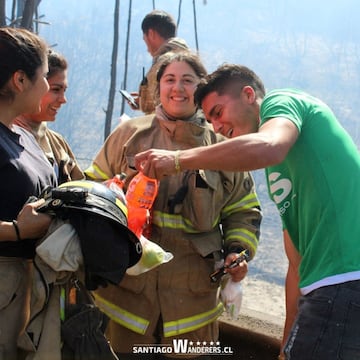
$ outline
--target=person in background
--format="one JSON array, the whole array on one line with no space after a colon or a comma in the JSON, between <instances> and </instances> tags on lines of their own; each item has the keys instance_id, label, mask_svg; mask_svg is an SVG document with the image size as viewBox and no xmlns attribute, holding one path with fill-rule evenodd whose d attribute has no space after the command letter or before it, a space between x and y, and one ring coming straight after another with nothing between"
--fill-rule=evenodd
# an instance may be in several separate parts
<instances>
[{"instance_id":1,"label":"person in background","mask_svg":"<svg viewBox=\"0 0 360 360\"><path fill-rule=\"evenodd\" d=\"M170 51L174 52L177 51L189 50L188 46L184 40L176 36L177 29L176 22L170 14L161 10L153 10L144 17L141 26L143 34L143 39L147 47L148 52L153 58L151 67L145 77L144 74L138 93L134 92L130 93L134 96L139 108L130 107L135 110L140 110L146 114L150 114L155 111L155 107L158 103L158 99L154 95L156 92L157 81L156 83L156 74L159 67L158 59L163 54Z\"/></svg>"},{"instance_id":2,"label":"person in background","mask_svg":"<svg viewBox=\"0 0 360 360\"><path fill-rule=\"evenodd\" d=\"M29 296L31 287L32 271L32 259L35 253L35 241L46 233L52 218L35 210L44 203L44 199L31 203L26 203L30 196L38 197L48 185L53 186L57 185L55 173L32 135L27 131L13 124L13 120L22 113L33 113L39 111L42 96L50 89L46 77L48 71L47 54L48 48L44 41L36 35L26 30L3 27L0 31L0 173L0 288L0 359L17 359L17 342L18 338L25 328L28 320L30 301Z\"/></svg>"},{"instance_id":3,"label":"person in background","mask_svg":"<svg viewBox=\"0 0 360 360\"><path fill-rule=\"evenodd\" d=\"M283 222L285 248L289 261L286 283L286 317L281 358L294 360L313 359L321 360L336 359L352 360L360 358L360 346L357 335L360 330L359 316L360 292L360 248L357 243L360 236L360 223L357 219L357 208L360 197L360 156L356 144L340 124L331 109L322 101L302 91L294 89L273 90L266 95L263 83L255 73L246 67L232 64L227 64L220 67L200 84L195 94L196 104L201 105L206 117L213 125L215 130L231 139L215 145L176 152L168 152L157 150L146 151L136 157L137 166L149 176L160 178L176 173L175 164L183 170L202 169L214 169L232 171L246 171L265 168L270 196L277 206Z\"/></svg>"},{"instance_id":4,"label":"person in background","mask_svg":"<svg viewBox=\"0 0 360 360\"><path fill-rule=\"evenodd\" d=\"M61 54L49 49L48 58L49 71L47 75L47 79L50 87L49 91L44 95L41 101L41 112L30 114L22 114L15 119L14 123L30 131L34 136L55 170L59 184L69 181L74 180L84 179L84 175L77 162L72 150L67 142L62 135L48 128L47 121L55 121L58 112L61 106L67 102L65 95L68 86L67 73L68 64L65 58Z\"/></svg>"},{"instance_id":5,"label":"person in background","mask_svg":"<svg viewBox=\"0 0 360 360\"><path fill-rule=\"evenodd\" d=\"M260 206L251 174L247 172L227 172L206 170L186 171L178 170L175 176L162 178L159 191L152 210L151 240L175 256L171 261L136 277L126 275L118 286L96 291L97 304L111 319L109 326L110 341L115 351L121 354L120 359L140 358L140 354L132 354L134 344L161 344L173 347L173 339L187 339L194 342L217 342L219 333L217 319L223 311L223 306L218 297L219 281L212 283L209 276L214 270L215 263L224 259L227 266L244 249L248 250L249 259L253 259L257 248L261 218ZM201 78L205 77L206 71L198 56L189 52L179 53L167 53L163 55L157 77L160 102L154 115L143 116L119 125L107 139L90 166L85 172L90 179L103 181L123 172L127 174L126 187L136 172L131 168L135 153L151 148L184 150L212 144L224 140L223 136L215 134L211 125L207 123L202 112L194 104L194 92ZM247 261L242 261L239 266L228 270L234 282L240 282L247 274ZM146 354L146 359L150 359L152 355ZM190 358L182 354L181 359ZM170 358L176 354L168 354Z\"/></svg>"}]
</instances>

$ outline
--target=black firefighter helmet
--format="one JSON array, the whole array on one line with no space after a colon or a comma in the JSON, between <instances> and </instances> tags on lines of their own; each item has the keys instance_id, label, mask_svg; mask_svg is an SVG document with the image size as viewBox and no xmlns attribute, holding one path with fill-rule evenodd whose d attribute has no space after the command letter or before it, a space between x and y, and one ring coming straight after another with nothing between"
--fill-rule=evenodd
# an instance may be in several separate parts
<instances>
[{"instance_id":1,"label":"black firefighter helmet","mask_svg":"<svg viewBox=\"0 0 360 360\"><path fill-rule=\"evenodd\" d=\"M70 222L74 227L79 237L84 261L85 279L85 284L88 290L94 290L99 286L107 286L108 282L116 285L121 281L127 268L136 264L140 259L142 252L141 244L138 238L127 226L127 205L115 196L117 195L103 184L87 180L64 182L58 187L50 189L44 193L45 203L39 210L59 217Z\"/></svg>"}]
</instances>

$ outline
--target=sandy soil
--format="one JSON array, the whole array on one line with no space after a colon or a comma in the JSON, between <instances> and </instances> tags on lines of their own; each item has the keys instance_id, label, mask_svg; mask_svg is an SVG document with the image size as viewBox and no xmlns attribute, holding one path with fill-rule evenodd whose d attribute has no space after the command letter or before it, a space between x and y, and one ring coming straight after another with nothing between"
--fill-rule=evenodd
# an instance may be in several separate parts
<instances>
[{"instance_id":1,"label":"sandy soil","mask_svg":"<svg viewBox=\"0 0 360 360\"><path fill-rule=\"evenodd\" d=\"M253 279L249 276L244 279L243 284L243 296L242 307L253 310L266 313L277 317L285 320L285 296L284 287L273 283L266 282L261 280Z\"/></svg>"}]
</instances>

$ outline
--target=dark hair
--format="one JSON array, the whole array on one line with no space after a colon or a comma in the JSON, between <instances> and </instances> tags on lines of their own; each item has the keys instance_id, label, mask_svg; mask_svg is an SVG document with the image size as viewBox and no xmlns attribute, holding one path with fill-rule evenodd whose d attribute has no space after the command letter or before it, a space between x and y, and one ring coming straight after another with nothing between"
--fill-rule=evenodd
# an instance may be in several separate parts
<instances>
[{"instance_id":1,"label":"dark hair","mask_svg":"<svg viewBox=\"0 0 360 360\"><path fill-rule=\"evenodd\" d=\"M7 83L13 74L18 70L22 70L30 80L34 79L37 70L45 61L48 47L44 41L37 35L25 29L4 27L5 28L0 28L0 97L12 97L13 95L10 90L5 88Z\"/></svg>"},{"instance_id":2,"label":"dark hair","mask_svg":"<svg viewBox=\"0 0 360 360\"><path fill-rule=\"evenodd\" d=\"M158 70L156 79L159 82L165 70L168 65L174 62L186 62L194 71L199 78L203 78L207 75L207 71L198 55L189 51L180 51L176 52L170 52L166 53L159 57L159 63L161 64Z\"/></svg>"},{"instance_id":3,"label":"dark hair","mask_svg":"<svg viewBox=\"0 0 360 360\"><path fill-rule=\"evenodd\" d=\"M48 52L48 61L49 71L46 78L50 78L56 74L60 71L63 71L67 69L68 65L68 64L64 56L58 53L51 49Z\"/></svg>"},{"instance_id":4,"label":"dark hair","mask_svg":"<svg viewBox=\"0 0 360 360\"><path fill-rule=\"evenodd\" d=\"M176 36L177 27L175 21L172 16L168 13L164 11L160 10L154 10L147 14L144 18L141 25L142 31L144 34L148 34L149 29L155 30L159 35L165 39L168 39Z\"/></svg>"},{"instance_id":5,"label":"dark hair","mask_svg":"<svg viewBox=\"0 0 360 360\"><path fill-rule=\"evenodd\" d=\"M245 66L230 64L224 64L201 80L195 92L194 97L195 104L200 107L203 100L209 93L214 92L218 93L219 95L228 94L234 97L238 97L244 86L251 86L254 90L257 97L262 98L265 96L265 88L261 79L250 69Z\"/></svg>"},{"instance_id":6,"label":"dark hair","mask_svg":"<svg viewBox=\"0 0 360 360\"><path fill-rule=\"evenodd\" d=\"M179 51L175 52L169 52L162 55L157 59L160 65L157 72L156 81L157 79L156 97L159 97L160 89L159 84L160 80L164 73L168 65L174 62L186 62L194 71L197 76L201 79L207 75L207 71L201 60L198 55L190 51Z\"/></svg>"}]
</instances>

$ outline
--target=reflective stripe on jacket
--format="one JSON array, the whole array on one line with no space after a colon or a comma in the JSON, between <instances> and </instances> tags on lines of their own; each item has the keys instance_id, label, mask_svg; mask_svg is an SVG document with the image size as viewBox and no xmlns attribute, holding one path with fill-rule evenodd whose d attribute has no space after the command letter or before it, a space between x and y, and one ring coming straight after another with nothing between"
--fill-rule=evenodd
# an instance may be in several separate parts
<instances>
[{"instance_id":1,"label":"reflective stripe on jacket","mask_svg":"<svg viewBox=\"0 0 360 360\"><path fill-rule=\"evenodd\" d=\"M110 319L123 326L135 332L144 335L149 324L149 321L130 312L108 301L98 294L94 294L96 304ZM164 336L167 337L183 334L200 328L216 320L221 315L224 310L223 304L219 303L215 308L209 311L186 318L178 319L175 321L164 322Z\"/></svg>"},{"instance_id":2,"label":"reflective stripe on jacket","mask_svg":"<svg viewBox=\"0 0 360 360\"><path fill-rule=\"evenodd\" d=\"M209 311L190 317L174 321L164 322L164 336L169 337L178 335L193 331L206 325L214 321L221 315L224 310L224 307L222 303L219 303L215 308Z\"/></svg>"},{"instance_id":3,"label":"reflective stripe on jacket","mask_svg":"<svg viewBox=\"0 0 360 360\"><path fill-rule=\"evenodd\" d=\"M140 334L144 334L149 324L149 321L123 309L108 301L103 297L96 293L94 293L95 300L96 304L101 310L103 312L112 320L121 325L135 332Z\"/></svg>"},{"instance_id":4,"label":"reflective stripe on jacket","mask_svg":"<svg viewBox=\"0 0 360 360\"><path fill-rule=\"evenodd\" d=\"M166 336L188 332L212 322L221 314L223 308L217 297L218 284L210 282L209 276L214 270L215 257L222 251L236 247L248 248L251 258L255 255L258 243L261 216L260 205L256 195L254 182L250 173L201 170L181 172L161 180L159 191L152 210L152 231L150 240L158 244L165 250L174 253L174 259L146 273L136 276L125 276L119 285L97 290L96 294L105 300L100 306L112 320L140 334L150 335L161 317ZM135 154L151 148L164 149L183 149L212 144L223 140L222 136L215 134L211 126L198 115L187 121L178 120L174 121L165 120L157 115L144 116L120 124L107 139L91 165L85 172L89 178L102 181L121 173L126 173L125 188L136 173L130 166Z\"/></svg>"}]
</instances>

